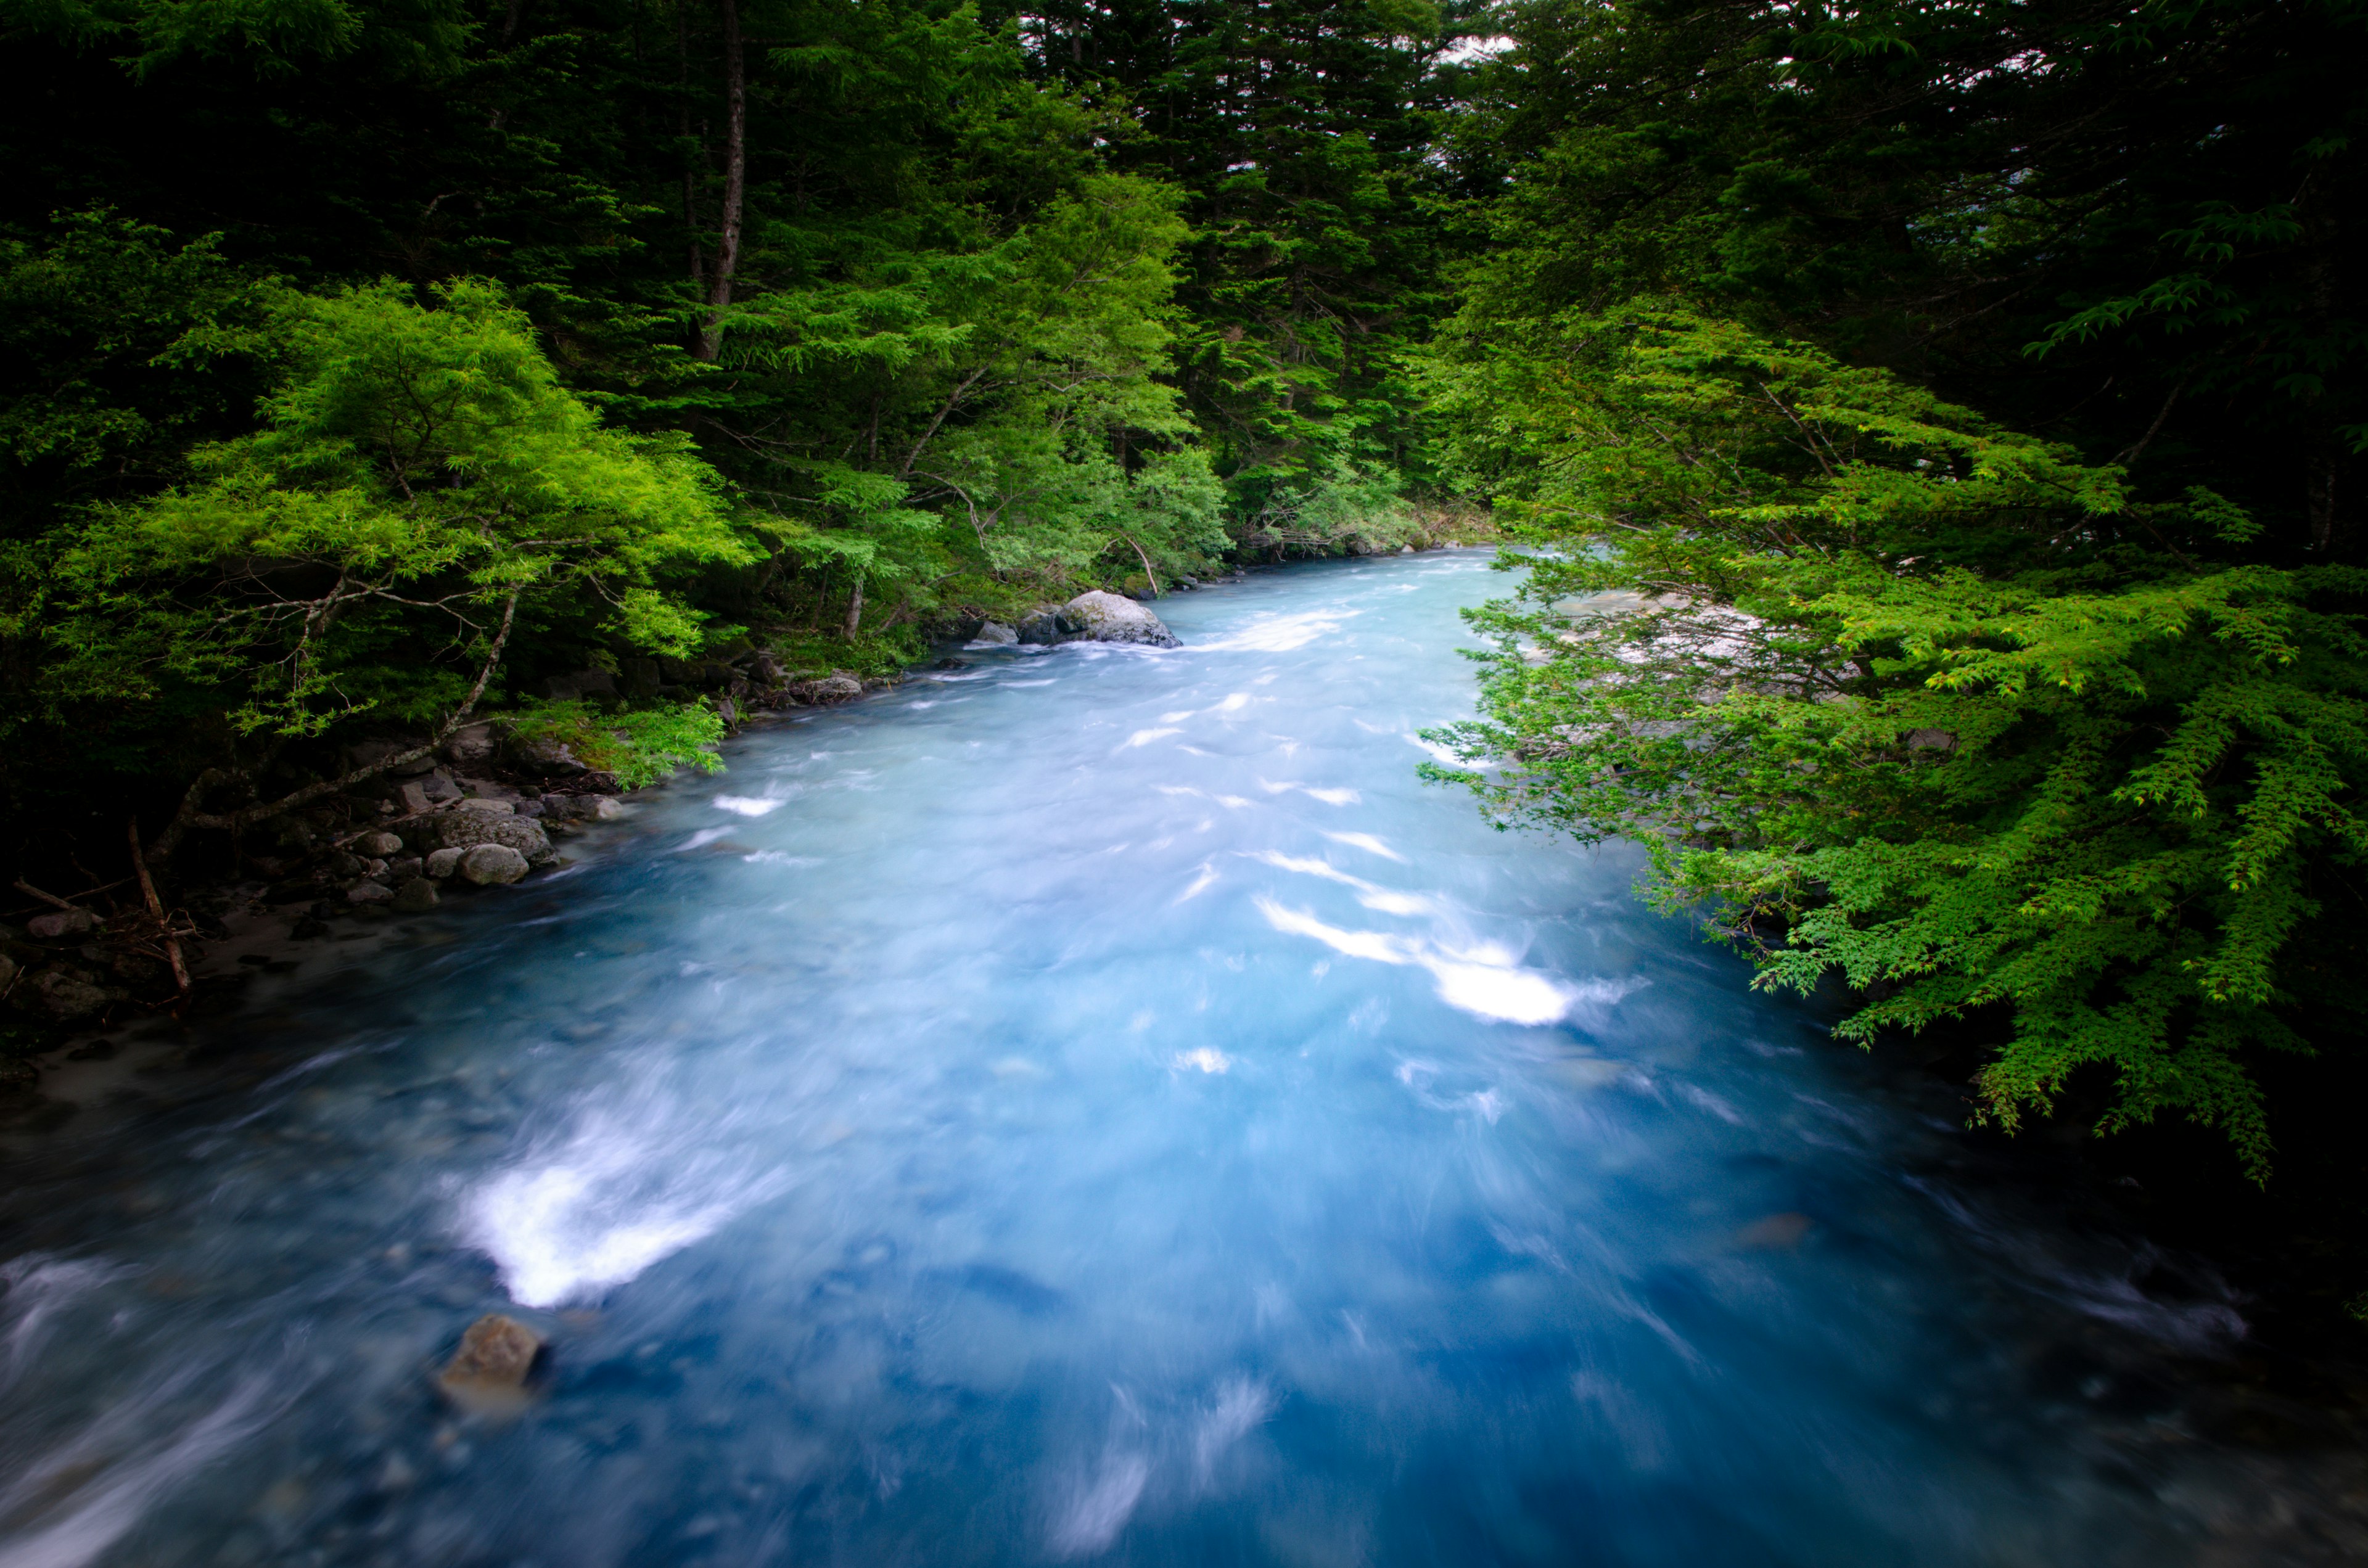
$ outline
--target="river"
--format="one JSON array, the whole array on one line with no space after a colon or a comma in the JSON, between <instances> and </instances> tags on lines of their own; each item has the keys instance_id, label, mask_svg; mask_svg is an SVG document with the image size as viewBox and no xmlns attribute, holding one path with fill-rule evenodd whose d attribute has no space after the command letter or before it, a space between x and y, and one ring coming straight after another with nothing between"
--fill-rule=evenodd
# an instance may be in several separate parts
<instances>
[{"instance_id":1,"label":"river","mask_svg":"<svg viewBox=\"0 0 2368 1568\"><path fill-rule=\"evenodd\" d=\"M260 981L192 1064L160 1056L53 1133L11 1145L0 1318L0 1568L215 1564L2104 1564L2217 1561L2242 1475L2180 1435L2165 1369L2226 1353L2245 1324L2206 1276L2172 1290L2144 1244L2063 1225L1967 1169L1955 1091L1831 1043L1817 1006L1752 993L1743 965L1632 900L1636 855L1491 831L1464 795L1420 782L1421 729L1471 710L1459 608L1506 588L1480 551L1292 567L1160 603L1185 648L980 652L869 701L750 731L718 778L677 779L556 873L381 927ZM429 1376L475 1316L509 1311L551 1337L548 1387L514 1420L466 1417L441 1405Z\"/></svg>"}]
</instances>

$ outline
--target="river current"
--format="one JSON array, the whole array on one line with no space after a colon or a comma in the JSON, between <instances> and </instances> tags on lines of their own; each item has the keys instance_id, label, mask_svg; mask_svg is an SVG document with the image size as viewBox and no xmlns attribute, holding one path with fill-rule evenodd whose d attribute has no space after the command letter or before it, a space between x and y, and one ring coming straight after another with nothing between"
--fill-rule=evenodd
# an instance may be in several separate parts
<instances>
[{"instance_id":1,"label":"river current","mask_svg":"<svg viewBox=\"0 0 2368 1568\"><path fill-rule=\"evenodd\" d=\"M158 1060L49 1136L11 1145L0 1312L0 1568L271 1563L584 1567L686 1564L2084 1564L2218 1561L2212 1471L2159 1457L2177 1412L2127 1394L2154 1368L2240 1341L2241 1308L2204 1289L2150 1294L2144 1247L2058 1228L1954 1174L1963 1102L1832 1043L1818 1008L1752 992L1742 964L1633 900L1635 854L1490 830L1463 794L1420 782L1421 730L1471 710L1459 609L1507 588L1480 551L1296 567L1160 603L1183 649L984 650L869 701L751 730L715 778L678 778L554 873L334 942L208 1029L198 1065ZM429 1376L477 1315L496 1310L550 1336L548 1384L515 1419L468 1417L441 1404Z\"/></svg>"}]
</instances>

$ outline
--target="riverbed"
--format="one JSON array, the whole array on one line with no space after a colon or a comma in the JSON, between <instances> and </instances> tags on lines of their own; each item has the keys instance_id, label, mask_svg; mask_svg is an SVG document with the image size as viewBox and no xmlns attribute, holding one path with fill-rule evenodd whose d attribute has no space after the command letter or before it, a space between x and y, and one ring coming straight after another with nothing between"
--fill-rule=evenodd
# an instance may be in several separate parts
<instances>
[{"instance_id":1,"label":"riverbed","mask_svg":"<svg viewBox=\"0 0 2368 1568\"><path fill-rule=\"evenodd\" d=\"M0 1320L0 1568L190 1564L2093 1564L2276 1561L2242 1535L2256 1473L2183 1427L2175 1374L2242 1345L2243 1303L2132 1239L2066 1227L1966 1168L1961 1092L1835 1045L1823 1005L1752 992L1747 966L1632 898L1638 855L1493 831L1461 792L1422 783L1423 731L1472 710L1460 609L1506 589L1483 551L1297 566L1159 603L1183 648L986 649L865 702L750 731L714 778L680 778L561 871L381 926L256 983L245 1009L9 1156ZM547 1382L524 1414L495 1420L447 1408L430 1374L484 1312L511 1312L551 1339Z\"/></svg>"}]
</instances>

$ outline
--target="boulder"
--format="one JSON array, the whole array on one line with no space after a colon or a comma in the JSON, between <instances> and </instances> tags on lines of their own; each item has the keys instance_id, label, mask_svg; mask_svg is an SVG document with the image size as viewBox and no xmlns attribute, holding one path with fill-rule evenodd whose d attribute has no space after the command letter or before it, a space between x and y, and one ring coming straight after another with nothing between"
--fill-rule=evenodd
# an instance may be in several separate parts
<instances>
[{"instance_id":1,"label":"boulder","mask_svg":"<svg viewBox=\"0 0 2368 1568\"><path fill-rule=\"evenodd\" d=\"M484 797L461 800L458 809L464 812L477 812L502 815L516 814L517 809L515 802L506 799Z\"/></svg>"},{"instance_id":2,"label":"boulder","mask_svg":"<svg viewBox=\"0 0 2368 1568\"><path fill-rule=\"evenodd\" d=\"M495 755L496 748L493 724L489 722L468 725L455 731L443 745L442 754L448 761L457 764L482 764L489 761Z\"/></svg>"},{"instance_id":3,"label":"boulder","mask_svg":"<svg viewBox=\"0 0 2368 1568\"><path fill-rule=\"evenodd\" d=\"M364 857L382 859L400 855L404 847L403 840L396 835L382 830L360 835L351 843L354 852Z\"/></svg>"},{"instance_id":4,"label":"boulder","mask_svg":"<svg viewBox=\"0 0 2368 1568\"><path fill-rule=\"evenodd\" d=\"M1017 644L1020 640L1017 629L989 619L980 626L973 641L974 644L1003 646Z\"/></svg>"},{"instance_id":5,"label":"boulder","mask_svg":"<svg viewBox=\"0 0 2368 1568\"><path fill-rule=\"evenodd\" d=\"M554 858L548 837L540 824L532 820L483 812L458 810L441 814L437 821L438 848L469 849L483 844L498 845L517 851L529 864L542 864Z\"/></svg>"},{"instance_id":6,"label":"boulder","mask_svg":"<svg viewBox=\"0 0 2368 1568\"><path fill-rule=\"evenodd\" d=\"M509 846L486 842L469 848L461 857L455 870L461 879L477 886L505 885L516 882L527 875L529 867L524 855Z\"/></svg>"},{"instance_id":7,"label":"boulder","mask_svg":"<svg viewBox=\"0 0 2368 1568\"><path fill-rule=\"evenodd\" d=\"M393 891L379 881L364 881L356 883L347 890L346 896L348 902L357 904L389 903L394 897Z\"/></svg>"},{"instance_id":8,"label":"boulder","mask_svg":"<svg viewBox=\"0 0 2368 1568\"><path fill-rule=\"evenodd\" d=\"M404 882L393 892L389 907L397 914L413 915L424 913L438 904L438 895L434 882L424 876Z\"/></svg>"},{"instance_id":9,"label":"boulder","mask_svg":"<svg viewBox=\"0 0 2368 1568\"><path fill-rule=\"evenodd\" d=\"M34 973L12 994L19 1008L59 1023L73 1023L97 1016L123 995L121 992L101 988L81 972L63 968L48 968Z\"/></svg>"},{"instance_id":10,"label":"boulder","mask_svg":"<svg viewBox=\"0 0 2368 1568\"><path fill-rule=\"evenodd\" d=\"M423 863L424 875L428 879L442 880L452 875L465 851L462 847L438 848L425 857Z\"/></svg>"},{"instance_id":11,"label":"boulder","mask_svg":"<svg viewBox=\"0 0 2368 1568\"><path fill-rule=\"evenodd\" d=\"M552 739L512 734L504 745L506 760L520 773L541 778L570 777L586 772L586 765L579 761L565 744Z\"/></svg>"},{"instance_id":12,"label":"boulder","mask_svg":"<svg viewBox=\"0 0 2368 1568\"><path fill-rule=\"evenodd\" d=\"M544 1353L545 1341L532 1330L505 1314L488 1313L466 1329L458 1351L435 1379L441 1392L461 1408L481 1414L507 1414L521 1408L530 1394L530 1381Z\"/></svg>"},{"instance_id":13,"label":"boulder","mask_svg":"<svg viewBox=\"0 0 2368 1568\"><path fill-rule=\"evenodd\" d=\"M863 694L863 685L858 678L840 671L824 678L798 683L788 688L799 702L810 705L829 705L852 699Z\"/></svg>"},{"instance_id":14,"label":"boulder","mask_svg":"<svg viewBox=\"0 0 2368 1568\"><path fill-rule=\"evenodd\" d=\"M1069 639L1066 631L1059 623L1059 611L1046 608L1021 619L1016 632L1016 642L1024 645L1046 645L1057 643Z\"/></svg>"},{"instance_id":15,"label":"boulder","mask_svg":"<svg viewBox=\"0 0 2368 1568\"><path fill-rule=\"evenodd\" d=\"M27 924L27 930L33 938L43 940L52 940L86 935L95 928L97 922L88 910L55 910L34 916Z\"/></svg>"},{"instance_id":16,"label":"boulder","mask_svg":"<svg viewBox=\"0 0 2368 1568\"><path fill-rule=\"evenodd\" d=\"M1062 608L1055 619L1066 635L1061 640L1080 640L1173 648L1182 645L1154 612L1135 601L1118 595L1097 590L1077 596Z\"/></svg>"}]
</instances>

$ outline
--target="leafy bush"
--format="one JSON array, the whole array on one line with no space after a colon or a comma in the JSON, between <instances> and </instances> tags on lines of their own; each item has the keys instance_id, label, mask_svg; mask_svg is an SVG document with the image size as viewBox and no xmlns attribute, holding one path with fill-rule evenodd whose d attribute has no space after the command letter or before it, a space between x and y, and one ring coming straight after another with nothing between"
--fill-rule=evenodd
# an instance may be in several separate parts
<instances>
[{"instance_id":1,"label":"leafy bush","mask_svg":"<svg viewBox=\"0 0 2368 1568\"><path fill-rule=\"evenodd\" d=\"M2359 612L2368 572L2222 562L2253 531L2249 517L2207 491L2142 502L2119 471L1990 424L1893 377L1721 323L1646 306L1592 321L1547 375L1497 384L1487 401L1522 428L1536 467L1527 533L1556 552L1531 557L1520 595L1473 616L1489 634L1481 718L1440 733L1471 766L1433 775L1469 784L1498 819L1646 844L1651 897L1665 908L1701 907L1759 961L1762 982L1806 990L1835 971L1865 994L1838 1032L1859 1042L1996 1007L2011 1014L2010 1034L1979 1077L1981 1115L2011 1128L2092 1065L2116 1080L2103 1130L2174 1112L2222 1129L2257 1178L2272 1147L2248 1051L2310 1050L2290 1023L2318 918L2368 855L2356 790L2368 779L2368 669Z\"/></svg>"},{"instance_id":2,"label":"leafy bush","mask_svg":"<svg viewBox=\"0 0 2368 1568\"><path fill-rule=\"evenodd\" d=\"M586 767L612 774L625 790L638 789L661 780L686 765L710 775L725 770L715 750L724 735L723 719L704 700L604 711L580 699L538 703L513 715L507 722L515 734L565 744Z\"/></svg>"}]
</instances>

